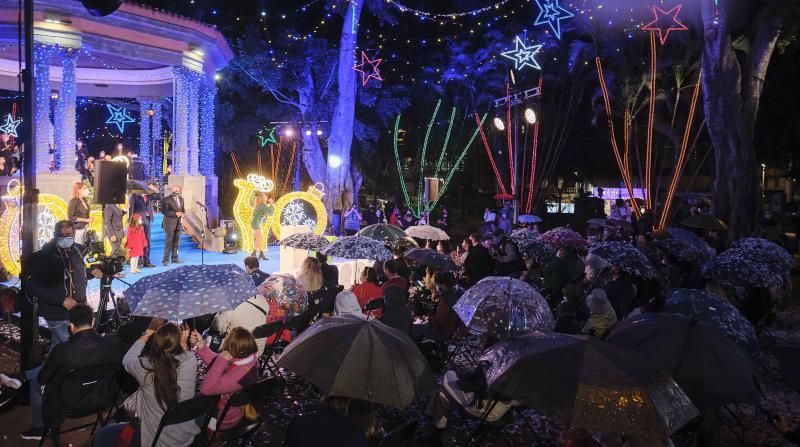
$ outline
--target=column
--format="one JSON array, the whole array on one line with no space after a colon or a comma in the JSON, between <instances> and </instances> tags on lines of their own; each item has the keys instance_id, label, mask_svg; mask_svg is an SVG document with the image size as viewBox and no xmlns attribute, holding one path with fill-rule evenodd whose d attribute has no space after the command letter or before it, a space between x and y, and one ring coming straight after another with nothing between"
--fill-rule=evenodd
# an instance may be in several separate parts
<instances>
[{"instance_id":1,"label":"column","mask_svg":"<svg viewBox=\"0 0 800 447\"><path fill-rule=\"evenodd\" d=\"M152 101L145 98L139 98L138 100L140 111L140 133L139 150L138 152L139 158L144 165L146 174L149 178L151 171L151 155L152 147L151 124L151 117L148 113L152 106Z\"/></svg>"},{"instance_id":2,"label":"column","mask_svg":"<svg viewBox=\"0 0 800 447\"><path fill-rule=\"evenodd\" d=\"M151 138L155 148L155 158L152 171L152 177L159 179L164 175L164 166L162 138L162 99L159 99L152 101L151 106L155 112L152 118L153 125L152 129Z\"/></svg>"},{"instance_id":3,"label":"column","mask_svg":"<svg viewBox=\"0 0 800 447\"><path fill-rule=\"evenodd\" d=\"M199 149L199 88L200 76L192 72L189 79L188 122L188 149L189 168L188 170L190 175L198 175Z\"/></svg>"},{"instance_id":4,"label":"column","mask_svg":"<svg viewBox=\"0 0 800 447\"><path fill-rule=\"evenodd\" d=\"M213 80L205 79L201 86L199 111L200 117L199 167L200 174L207 177L215 175L215 114L215 104L217 89L214 84Z\"/></svg>"},{"instance_id":5,"label":"column","mask_svg":"<svg viewBox=\"0 0 800 447\"><path fill-rule=\"evenodd\" d=\"M62 84L54 115L54 127L55 157L58 171L70 174L77 174L76 164L77 158L75 150L76 132L76 102L77 98L76 65L78 51L71 49L63 49L58 53L61 58L62 70Z\"/></svg>"},{"instance_id":6,"label":"column","mask_svg":"<svg viewBox=\"0 0 800 447\"><path fill-rule=\"evenodd\" d=\"M36 135L36 169L37 173L50 173L50 162L49 145L52 136L51 131L52 127L50 121L50 82L49 78L50 70L50 59L52 52L51 48L41 44L37 44L34 49L34 63L33 72L34 94L34 124Z\"/></svg>"},{"instance_id":7,"label":"column","mask_svg":"<svg viewBox=\"0 0 800 447\"><path fill-rule=\"evenodd\" d=\"M188 139L189 125L188 117L189 113L189 82L187 70L181 67L177 67L173 69L174 80L173 95L173 118L174 126L172 145L173 155L172 172L177 175L188 175L188 155L189 143Z\"/></svg>"}]
</instances>

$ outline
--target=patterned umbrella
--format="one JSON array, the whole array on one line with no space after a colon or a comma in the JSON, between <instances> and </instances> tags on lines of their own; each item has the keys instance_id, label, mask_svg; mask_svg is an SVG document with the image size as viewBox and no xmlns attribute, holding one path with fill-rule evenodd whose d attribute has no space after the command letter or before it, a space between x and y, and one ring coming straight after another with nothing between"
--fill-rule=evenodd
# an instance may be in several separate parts
<instances>
[{"instance_id":1,"label":"patterned umbrella","mask_svg":"<svg viewBox=\"0 0 800 447\"><path fill-rule=\"evenodd\" d=\"M233 309L246 300L258 293L254 286L251 278L238 266L230 264L220 265L201 265L183 266L161 273L142 278L127 289L124 293L133 315L142 316L158 317L170 320L180 320Z\"/></svg>"},{"instance_id":2,"label":"patterned umbrella","mask_svg":"<svg viewBox=\"0 0 800 447\"><path fill-rule=\"evenodd\" d=\"M280 245L282 246L305 250L318 251L330 244L330 242L325 238L310 232L298 233L287 237L281 240Z\"/></svg>"},{"instance_id":3,"label":"patterned umbrella","mask_svg":"<svg viewBox=\"0 0 800 447\"><path fill-rule=\"evenodd\" d=\"M667 227L666 232L673 238L679 240L699 251L710 253L710 248L705 241L704 241L691 231L684 229L672 227Z\"/></svg>"},{"instance_id":4,"label":"patterned umbrella","mask_svg":"<svg viewBox=\"0 0 800 447\"><path fill-rule=\"evenodd\" d=\"M738 287L779 287L784 283L780 272L773 272L764 261L754 252L740 248L733 248L726 251L706 264L703 268L703 273L705 277L723 285Z\"/></svg>"},{"instance_id":5,"label":"patterned umbrella","mask_svg":"<svg viewBox=\"0 0 800 447\"><path fill-rule=\"evenodd\" d=\"M714 216L700 214L702 215L697 215L691 216L682 221L681 224L686 227L718 231L726 230L728 227L726 223L720 219Z\"/></svg>"},{"instance_id":6,"label":"patterned umbrella","mask_svg":"<svg viewBox=\"0 0 800 447\"><path fill-rule=\"evenodd\" d=\"M530 228L519 228L512 231L509 236L518 246L520 248L528 242L533 240L537 240L541 235L539 232Z\"/></svg>"},{"instance_id":7,"label":"patterned umbrella","mask_svg":"<svg viewBox=\"0 0 800 447\"><path fill-rule=\"evenodd\" d=\"M392 254L385 246L382 242L372 239L360 236L346 236L335 241L320 251L323 255L338 257L348 259L363 259L384 261L392 258Z\"/></svg>"},{"instance_id":8,"label":"patterned umbrella","mask_svg":"<svg viewBox=\"0 0 800 447\"><path fill-rule=\"evenodd\" d=\"M694 247L678 239L666 239L653 241L653 245L669 256L681 262L700 264L705 261L708 260L709 256L707 252L698 250Z\"/></svg>"},{"instance_id":9,"label":"patterned umbrella","mask_svg":"<svg viewBox=\"0 0 800 447\"><path fill-rule=\"evenodd\" d=\"M378 223L365 227L358 232L358 235L383 242L390 243L399 240L405 239L407 236L403 229L394 225L382 223Z\"/></svg>"},{"instance_id":10,"label":"patterned umbrella","mask_svg":"<svg viewBox=\"0 0 800 447\"><path fill-rule=\"evenodd\" d=\"M668 292L665 310L670 313L682 314L690 317L694 316L700 321L704 321L719 329L737 343L748 353L752 354L758 350L758 340L752 324L741 314L737 308L714 295L704 291L693 289L673 289Z\"/></svg>"},{"instance_id":11,"label":"patterned umbrella","mask_svg":"<svg viewBox=\"0 0 800 447\"><path fill-rule=\"evenodd\" d=\"M453 309L467 326L481 332L504 338L512 336L530 334L536 331L552 331L555 324L553 316L546 301L538 291L523 281L506 277L487 277L475 284L464 293L456 303Z\"/></svg>"},{"instance_id":12,"label":"patterned umbrella","mask_svg":"<svg viewBox=\"0 0 800 447\"><path fill-rule=\"evenodd\" d=\"M269 302L274 303L275 307L270 306L270 317L283 318L299 314L306 310L308 304L307 293L303 286L292 275L286 274L273 274L258 286L258 292L262 295L266 297Z\"/></svg>"},{"instance_id":13,"label":"patterned umbrella","mask_svg":"<svg viewBox=\"0 0 800 447\"><path fill-rule=\"evenodd\" d=\"M547 243L548 243L557 249L564 248L572 248L578 250L583 250L589 243L578 233L566 227L556 227L544 233L539 239Z\"/></svg>"},{"instance_id":14,"label":"patterned umbrella","mask_svg":"<svg viewBox=\"0 0 800 447\"><path fill-rule=\"evenodd\" d=\"M404 256L419 265L424 266L428 266L441 271L453 271L457 269L457 266L451 257L440 252L434 250L422 248L415 248L405 252Z\"/></svg>"},{"instance_id":15,"label":"patterned umbrella","mask_svg":"<svg viewBox=\"0 0 800 447\"><path fill-rule=\"evenodd\" d=\"M544 221L539 217L535 215L531 215L525 214L524 215L520 215L518 218L519 222L526 223L540 223Z\"/></svg>"},{"instance_id":16,"label":"patterned umbrella","mask_svg":"<svg viewBox=\"0 0 800 447\"><path fill-rule=\"evenodd\" d=\"M530 229L517 229L512 232L510 237L517 245L524 258L532 260L540 265L546 265L556 257L556 251L553 246L539 239L540 233Z\"/></svg>"},{"instance_id":17,"label":"patterned umbrella","mask_svg":"<svg viewBox=\"0 0 800 447\"><path fill-rule=\"evenodd\" d=\"M560 421L567 426L605 432L615 432L647 438L664 439L698 414L688 397L670 377L647 364L634 353L591 337L582 337L556 333L537 333L527 336L513 337L495 344L480 359L490 363L486 376L489 389L514 399L535 410Z\"/></svg>"},{"instance_id":18,"label":"patterned umbrella","mask_svg":"<svg viewBox=\"0 0 800 447\"><path fill-rule=\"evenodd\" d=\"M735 248L753 252L756 257L762 259L769 264L772 270L777 272L790 271L794 268L795 264L793 256L784 248L770 241L760 238L746 238L735 242L731 245Z\"/></svg>"},{"instance_id":19,"label":"patterned umbrella","mask_svg":"<svg viewBox=\"0 0 800 447\"><path fill-rule=\"evenodd\" d=\"M638 249L631 245L620 242L600 242L591 245L588 250L590 254L592 254L604 260L613 266L617 267L626 272L633 275L645 278L654 278L656 275L656 270L648 258Z\"/></svg>"},{"instance_id":20,"label":"patterned umbrella","mask_svg":"<svg viewBox=\"0 0 800 447\"><path fill-rule=\"evenodd\" d=\"M440 229L429 225L415 225L417 226L412 226L406 229L405 232L408 236L425 240L449 240L450 238L447 233Z\"/></svg>"}]
</instances>

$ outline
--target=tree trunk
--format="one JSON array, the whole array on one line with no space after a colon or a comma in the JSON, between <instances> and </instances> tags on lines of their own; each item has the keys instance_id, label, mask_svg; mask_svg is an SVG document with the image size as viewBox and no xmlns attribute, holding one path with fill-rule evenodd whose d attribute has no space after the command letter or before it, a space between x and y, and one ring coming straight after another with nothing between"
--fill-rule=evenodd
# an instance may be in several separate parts
<instances>
[{"instance_id":1,"label":"tree trunk","mask_svg":"<svg viewBox=\"0 0 800 447\"><path fill-rule=\"evenodd\" d=\"M352 180L350 176L350 151L353 138L353 132L357 87L357 73L353 68L356 51L358 22L362 9L365 0L349 2L347 12L345 13L340 42L338 68L338 100L332 119L330 135L328 142L328 154L327 181L325 185L325 202L329 212L344 209L353 202L352 191Z\"/></svg>"},{"instance_id":2,"label":"tree trunk","mask_svg":"<svg viewBox=\"0 0 800 447\"><path fill-rule=\"evenodd\" d=\"M350 170L350 174L352 181L352 192L353 200L356 201L360 190L363 184L364 177L362 172L358 168L356 165L351 165Z\"/></svg>"},{"instance_id":3,"label":"tree trunk","mask_svg":"<svg viewBox=\"0 0 800 447\"><path fill-rule=\"evenodd\" d=\"M303 163L312 182L325 184L326 178L326 163L319 142L319 138L316 134L316 124L309 127L311 131L311 135L306 135L303 128L300 131L302 136L303 146L301 155ZM304 71L302 75L303 83L302 87L298 89L298 94L301 110L302 120L307 123L315 121L312 118L315 107L315 82L312 73L313 60L310 58L306 58Z\"/></svg>"},{"instance_id":4,"label":"tree trunk","mask_svg":"<svg viewBox=\"0 0 800 447\"><path fill-rule=\"evenodd\" d=\"M753 144L753 134L762 84L779 32L780 19L769 6L762 7L752 22L755 38L744 63L745 80L743 84L743 70L732 47L731 31L726 8L719 7L719 17L715 20L713 0L703 0L702 7L705 46L702 53L703 98L707 127L715 152L716 162L713 205L715 214L727 222L732 240L748 236L754 230L760 205L759 194L758 167Z\"/></svg>"}]
</instances>

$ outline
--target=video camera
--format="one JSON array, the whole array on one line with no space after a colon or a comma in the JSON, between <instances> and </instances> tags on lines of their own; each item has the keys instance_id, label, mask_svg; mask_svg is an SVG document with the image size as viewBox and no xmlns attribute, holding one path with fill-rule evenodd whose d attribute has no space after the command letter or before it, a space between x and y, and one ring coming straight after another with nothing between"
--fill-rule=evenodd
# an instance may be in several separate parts
<instances>
[{"instance_id":1,"label":"video camera","mask_svg":"<svg viewBox=\"0 0 800 447\"><path fill-rule=\"evenodd\" d=\"M97 235L94 231L88 231L84 256L88 255L88 261L91 263L89 267L99 269L105 277L112 277L117 274L122 272L124 269L125 258L120 256L114 257L105 255L105 248L104 243Z\"/></svg>"}]
</instances>

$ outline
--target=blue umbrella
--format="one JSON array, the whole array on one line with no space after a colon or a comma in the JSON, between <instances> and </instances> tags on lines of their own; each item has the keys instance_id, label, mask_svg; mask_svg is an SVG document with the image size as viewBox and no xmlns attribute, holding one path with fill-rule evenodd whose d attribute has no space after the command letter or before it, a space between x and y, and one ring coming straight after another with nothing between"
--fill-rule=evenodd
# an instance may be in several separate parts
<instances>
[{"instance_id":1,"label":"blue umbrella","mask_svg":"<svg viewBox=\"0 0 800 447\"><path fill-rule=\"evenodd\" d=\"M258 293L248 275L238 266L231 264L203 265L183 266L161 273L142 278L125 291L124 295L134 315L158 317L170 320L181 320L232 309Z\"/></svg>"},{"instance_id":2,"label":"blue umbrella","mask_svg":"<svg viewBox=\"0 0 800 447\"><path fill-rule=\"evenodd\" d=\"M669 227L665 230L671 237L680 241L700 251L708 253L710 249L706 242L689 230L673 227Z\"/></svg>"},{"instance_id":3,"label":"blue umbrella","mask_svg":"<svg viewBox=\"0 0 800 447\"><path fill-rule=\"evenodd\" d=\"M713 294L700 290L679 288L670 290L668 294L665 308L666 312L682 314L690 317L694 316L699 320L707 323L715 327L728 336L750 354L755 353L758 349L758 340L755 330L750 322L741 314L737 308Z\"/></svg>"}]
</instances>

